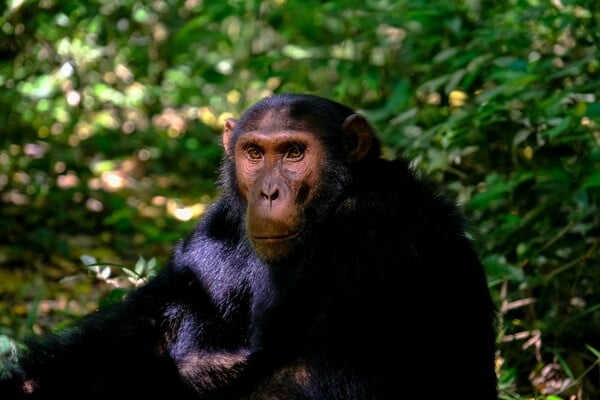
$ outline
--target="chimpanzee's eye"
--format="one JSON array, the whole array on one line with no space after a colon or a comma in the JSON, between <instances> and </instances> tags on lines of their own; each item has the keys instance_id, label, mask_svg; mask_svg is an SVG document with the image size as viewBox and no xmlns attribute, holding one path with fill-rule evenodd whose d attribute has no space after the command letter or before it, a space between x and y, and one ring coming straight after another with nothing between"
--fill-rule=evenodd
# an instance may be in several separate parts
<instances>
[{"instance_id":1,"label":"chimpanzee's eye","mask_svg":"<svg viewBox=\"0 0 600 400\"><path fill-rule=\"evenodd\" d=\"M304 155L305 149L303 145L295 143L290 146L286 155L287 158L296 160L301 159Z\"/></svg>"},{"instance_id":2,"label":"chimpanzee's eye","mask_svg":"<svg viewBox=\"0 0 600 400\"><path fill-rule=\"evenodd\" d=\"M262 154L260 150L258 148L254 147L250 147L246 149L246 151L247 157L251 160L259 160L262 158Z\"/></svg>"}]
</instances>

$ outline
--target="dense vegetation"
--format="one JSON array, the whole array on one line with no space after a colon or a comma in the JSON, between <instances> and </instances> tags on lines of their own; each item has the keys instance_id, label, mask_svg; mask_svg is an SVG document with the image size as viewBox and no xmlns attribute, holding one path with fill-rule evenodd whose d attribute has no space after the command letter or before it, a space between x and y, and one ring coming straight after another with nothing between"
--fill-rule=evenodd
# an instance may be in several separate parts
<instances>
[{"instance_id":1,"label":"dense vegetation","mask_svg":"<svg viewBox=\"0 0 600 400\"><path fill-rule=\"evenodd\" d=\"M293 91L309 92L336 99L363 111L375 124L384 139L388 156L404 154L446 186L469 213L499 311L498 366L503 398L590 399L600 396L600 64L600 4L592 0L511 0L506 2L398 0L329 1L243 0L9 0L0 20L0 351L6 351L26 335L55 328L123 292L123 288L163 266L172 243L187 233L210 200L218 195L214 183L221 152L218 135L224 119L236 115L265 94ZM432 379L453 363L442 356L432 364Z\"/></svg>"}]
</instances>

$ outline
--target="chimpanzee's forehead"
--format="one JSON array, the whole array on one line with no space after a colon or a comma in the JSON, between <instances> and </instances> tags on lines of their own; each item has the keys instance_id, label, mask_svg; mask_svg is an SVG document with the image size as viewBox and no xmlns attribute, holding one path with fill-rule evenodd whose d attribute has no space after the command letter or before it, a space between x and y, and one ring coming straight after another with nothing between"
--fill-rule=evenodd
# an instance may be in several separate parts
<instances>
[{"instance_id":1,"label":"chimpanzee's forehead","mask_svg":"<svg viewBox=\"0 0 600 400\"><path fill-rule=\"evenodd\" d=\"M268 132L272 131L295 130L313 130L317 128L313 122L306 118L296 118L291 115L287 109L281 110L270 110L257 121L256 128L261 131Z\"/></svg>"},{"instance_id":2,"label":"chimpanzee's forehead","mask_svg":"<svg viewBox=\"0 0 600 400\"><path fill-rule=\"evenodd\" d=\"M265 133L290 130L291 131L309 131L315 133L324 133L336 131L341 127L330 118L326 118L318 113L295 113L292 107L278 107L271 109L265 110L247 115L241 121L239 134L252 131L260 131Z\"/></svg>"}]
</instances>

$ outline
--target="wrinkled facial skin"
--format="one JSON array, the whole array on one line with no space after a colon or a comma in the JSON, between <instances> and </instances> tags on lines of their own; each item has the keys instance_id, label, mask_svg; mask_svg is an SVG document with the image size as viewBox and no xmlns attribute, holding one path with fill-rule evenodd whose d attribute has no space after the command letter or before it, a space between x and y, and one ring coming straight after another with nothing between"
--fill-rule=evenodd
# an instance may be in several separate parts
<instances>
[{"instance_id":1,"label":"wrinkled facial skin","mask_svg":"<svg viewBox=\"0 0 600 400\"><path fill-rule=\"evenodd\" d=\"M249 239L259 256L266 261L278 261L288 256L301 238L305 224L304 210L314 197L319 186L319 175L322 170L325 157L325 151L319 139L311 132L288 130L279 131L252 131L242 134L236 142L234 155L235 159L236 175L240 192L247 201L246 227Z\"/></svg>"},{"instance_id":2,"label":"wrinkled facial skin","mask_svg":"<svg viewBox=\"0 0 600 400\"><path fill-rule=\"evenodd\" d=\"M289 117L291 110L283 111L266 113L236 130L238 122L232 119L225 121L222 139L229 162L234 164L238 192L246 201L246 233L257 255L266 262L273 263L285 260L302 243L311 236L309 226L321 221L307 221L307 213L316 209L327 214L326 204L313 204L317 197L321 203L325 197L341 195L342 190L330 181L332 174L337 179L336 171L327 171L327 157L340 157L336 162L348 165L355 163L366 157L372 147L375 132L365 118L357 114L352 114L345 118L338 131L327 133L339 137L340 149L326 148L324 141L301 120ZM379 157L376 151L374 157Z\"/></svg>"}]
</instances>

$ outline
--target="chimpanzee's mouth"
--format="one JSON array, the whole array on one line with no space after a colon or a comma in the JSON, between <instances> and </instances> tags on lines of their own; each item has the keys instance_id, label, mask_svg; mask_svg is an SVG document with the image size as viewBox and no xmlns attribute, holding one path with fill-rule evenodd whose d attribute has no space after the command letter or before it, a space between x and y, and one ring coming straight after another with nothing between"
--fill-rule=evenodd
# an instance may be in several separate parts
<instances>
[{"instance_id":1,"label":"chimpanzee's mouth","mask_svg":"<svg viewBox=\"0 0 600 400\"><path fill-rule=\"evenodd\" d=\"M298 231L287 234L277 235L268 235L262 236L258 235L254 235L251 237L255 240L262 241L274 241L272 242L278 241L292 239L298 236L299 235L299 231Z\"/></svg>"}]
</instances>

